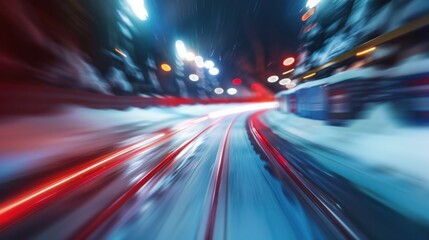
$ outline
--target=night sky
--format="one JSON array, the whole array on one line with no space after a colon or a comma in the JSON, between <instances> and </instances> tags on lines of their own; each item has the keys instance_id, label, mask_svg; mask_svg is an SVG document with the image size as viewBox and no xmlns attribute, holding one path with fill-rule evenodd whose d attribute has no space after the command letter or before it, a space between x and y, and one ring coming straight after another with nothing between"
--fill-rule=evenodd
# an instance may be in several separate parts
<instances>
[{"instance_id":1,"label":"night sky","mask_svg":"<svg viewBox=\"0 0 429 240\"><path fill-rule=\"evenodd\" d=\"M157 32L159 40L173 45L175 40L182 39L188 47L205 58L214 60L221 70L223 81L228 81L235 77L241 77L245 81L257 81L265 82L267 75L280 73L283 69L281 65L283 59L288 56L295 55L299 45L298 36L301 26L301 20L302 10L305 4L305 0L175 0L147 0L146 4L150 14L150 22L152 30Z\"/></svg>"}]
</instances>

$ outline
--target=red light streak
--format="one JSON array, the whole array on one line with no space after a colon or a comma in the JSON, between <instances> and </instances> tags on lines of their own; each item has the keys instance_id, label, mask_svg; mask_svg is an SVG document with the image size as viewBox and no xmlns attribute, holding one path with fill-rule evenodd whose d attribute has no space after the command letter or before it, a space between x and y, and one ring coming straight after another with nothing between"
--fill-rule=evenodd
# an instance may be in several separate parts
<instances>
[{"instance_id":1,"label":"red light streak","mask_svg":"<svg viewBox=\"0 0 429 240\"><path fill-rule=\"evenodd\" d=\"M0 232L12 224L31 214L63 194L77 186L86 182L102 174L137 155L149 150L157 145L170 139L173 135L198 123L208 119L208 117L203 117L192 120L188 120L178 125L181 129L165 130L146 139L111 153L95 159L89 162L73 168L52 177L47 181L40 183L5 201L0 204Z\"/></svg>"},{"instance_id":2,"label":"red light streak","mask_svg":"<svg viewBox=\"0 0 429 240\"><path fill-rule=\"evenodd\" d=\"M217 211L219 203L219 199L223 173L225 172L226 178L228 173L225 168L227 168L228 160L229 147L228 146L230 133L233 125L239 116L237 116L232 120L227 129L224 137L222 143L220 151L217 158L217 163L216 167L213 172L214 176L214 191L211 197L210 202L210 210L209 215L207 221L207 227L205 233L205 239L214 239L215 224L216 220Z\"/></svg>"}]
</instances>

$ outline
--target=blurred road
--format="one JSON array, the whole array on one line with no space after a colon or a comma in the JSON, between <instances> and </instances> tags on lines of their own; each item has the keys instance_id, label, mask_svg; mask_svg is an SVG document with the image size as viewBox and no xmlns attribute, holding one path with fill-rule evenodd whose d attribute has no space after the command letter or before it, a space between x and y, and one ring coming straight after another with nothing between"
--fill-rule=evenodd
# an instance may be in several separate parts
<instances>
[{"instance_id":1,"label":"blurred road","mask_svg":"<svg viewBox=\"0 0 429 240\"><path fill-rule=\"evenodd\" d=\"M428 227L405 217L378 202L350 183L320 166L296 146L277 136L265 125L260 112L252 111L240 113L224 110L216 114L170 122L170 126L161 125L144 130L141 134L132 134L124 144L106 149L76 161L70 161L67 165L27 176L11 182L2 182L0 188L6 190L1 193L0 214L0 239L213 239L403 239L408 236L414 239L424 239L429 236Z\"/></svg>"}]
</instances>

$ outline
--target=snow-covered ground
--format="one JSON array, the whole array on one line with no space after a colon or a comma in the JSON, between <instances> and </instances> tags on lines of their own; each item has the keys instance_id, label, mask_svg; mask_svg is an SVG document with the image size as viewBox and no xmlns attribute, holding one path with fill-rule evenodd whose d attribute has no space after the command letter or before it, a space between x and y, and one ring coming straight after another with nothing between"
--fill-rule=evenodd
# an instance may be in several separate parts
<instances>
[{"instance_id":1,"label":"snow-covered ground","mask_svg":"<svg viewBox=\"0 0 429 240\"><path fill-rule=\"evenodd\" d=\"M63 160L87 155L106 148L120 145L133 137L141 137L167 127L171 127L187 119L201 116L227 108L241 106L240 104L224 104L222 105L204 105L182 106L171 108L162 108L156 107L144 109L133 108L126 111L89 109L81 107L71 107L65 108L59 113L48 115L5 119L0 122L0 132L2 136L0 140L0 183L18 178L25 174L38 171L53 164L58 164Z\"/></svg>"},{"instance_id":2,"label":"snow-covered ground","mask_svg":"<svg viewBox=\"0 0 429 240\"><path fill-rule=\"evenodd\" d=\"M389 104L373 106L367 113L364 119L354 121L347 127L328 126L322 121L307 119L291 114L286 114L276 111L272 111L264 115L264 120L273 130L276 134L294 144L299 148L311 155L324 166L328 169L344 177L375 198L394 209L410 217L429 223L429 201L429 176L427 172L429 168L429 128L421 127L404 127L394 117Z\"/></svg>"}]
</instances>

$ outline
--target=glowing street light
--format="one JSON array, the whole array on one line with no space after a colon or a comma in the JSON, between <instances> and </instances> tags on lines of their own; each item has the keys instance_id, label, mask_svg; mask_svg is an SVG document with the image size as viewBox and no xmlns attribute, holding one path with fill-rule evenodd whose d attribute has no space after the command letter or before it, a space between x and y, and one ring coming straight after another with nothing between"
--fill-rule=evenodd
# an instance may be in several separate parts
<instances>
[{"instance_id":1,"label":"glowing street light","mask_svg":"<svg viewBox=\"0 0 429 240\"><path fill-rule=\"evenodd\" d=\"M295 59L293 57L289 57L287 58L283 61L283 65L285 66L289 66L293 64L294 62L295 64Z\"/></svg>"},{"instance_id":2,"label":"glowing street light","mask_svg":"<svg viewBox=\"0 0 429 240\"><path fill-rule=\"evenodd\" d=\"M194 82L195 82L199 81L199 76L195 74L190 74L189 76L189 80L193 81Z\"/></svg>"},{"instance_id":3,"label":"glowing street light","mask_svg":"<svg viewBox=\"0 0 429 240\"><path fill-rule=\"evenodd\" d=\"M224 93L224 89L222 88L215 88L214 91L217 95L220 95Z\"/></svg>"},{"instance_id":4,"label":"glowing street light","mask_svg":"<svg viewBox=\"0 0 429 240\"><path fill-rule=\"evenodd\" d=\"M188 52L187 52L185 44L181 40L177 40L175 44L176 45L176 49L179 57L181 58L185 58L187 56Z\"/></svg>"},{"instance_id":5,"label":"glowing street light","mask_svg":"<svg viewBox=\"0 0 429 240\"><path fill-rule=\"evenodd\" d=\"M170 72L172 69L170 65L164 63L164 64L161 65L161 69L166 72Z\"/></svg>"},{"instance_id":6,"label":"glowing street light","mask_svg":"<svg viewBox=\"0 0 429 240\"><path fill-rule=\"evenodd\" d=\"M291 83L291 79L290 78L286 78L279 81L280 86L281 85L284 86L290 83Z\"/></svg>"},{"instance_id":7,"label":"glowing street light","mask_svg":"<svg viewBox=\"0 0 429 240\"><path fill-rule=\"evenodd\" d=\"M186 60L189 61L194 61L195 59L195 54L192 52L187 52L186 55Z\"/></svg>"},{"instance_id":8,"label":"glowing street light","mask_svg":"<svg viewBox=\"0 0 429 240\"><path fill-rule=\"evenodd\" d=\"M242 79L238 78L236 78L232 80L232 84L235 85L241 85L242 83Z\"/></svg>"},{"instance_id":9,"label":"glowing street light","mask_svg":"<svg viewBox=\"0 0 429 240\"><path fill-rule=\"evenodd\" d=\"M301 20L304 22L307 21L310 17L314 15L315 11L315 8L311 8L302 16Z\"/></svg>"},{"instance_id":10,"label":"glowing street light","mask_svg":"<svg viewBox=\"0 0 429 240\"><path fill-rule=\"evenodd\" d=\"M266 80L270 83L273 83L278 81L279 79L279 77L277 76L271 76Z\"/></svg>"},{"instance_id":11,"label":"glowing street light","mask_svg":"<svg viewBox=\"0 0 429 240\"><path fill-rule=\"evenodd\" d=\"M313 8L317 6L320 2L322 0L308 0L307 4L306 5L307 8Z\"/></svg>"},{"instance_id":12,"label":"glowing street light","mask_svg":"<svg viewBox=\"0 0 429 240\"><path fill-rule=\"evenodd\" d=\"M146 8L145 7L144 0L127 0L128 5L129 5L136 16L141 20L146 21L148 18L148 12Z\"/></svg>"},{"instance_id":13,"label":"glowing street light","mask_svg":"<svg viewBox=\"0 0 429 240\"><path fill-rule=\"evenodd\" d=\"M214 76L218 75L220 71L219 70L219 69L215 67L210 69L209 70L209 74L213 75Z\"/></svg>"},{"instance_id":14,"label":"glowing street light","mask_svg":"<svg viewBox=\"0 0 429 240\"><path fill-rule=\"evenodd\" d=\"M286 84L286 88L291 89L295 87L297 85L295 81L291 81L290 83Z\"/></svg>"},{"instance_id":15,"label":"glowing street light","mask_svg":"<svg viewBox=\"0 0 429 240\"><path fill-rule=\"evenodd\" d=\"M227 91L227 92L229 95L233 95L237 94L238 90L237 92L237 89L233 88L229 88Z\"/></svg>"},{"instance_id":16,"label":"glowing street light","mask_svg":"<svg viewBox=\"0 0 429 240\"><path fill-rule=\"evenodd\" d=\"M197 67L200 68L204 68L204 61L203 57L199 56L196 56L194 60Z\"/></svg>"},{"instance_id":17,"label":"glowing street light","mask_svg":"<svg viewBox=\"0 0 429 240\"><path fill-rule=\"evenodd\" d=\"M213 61L209 60L208 60L206 61L205 61L204 65L206 69L210 69L214 67L215 65Z\"/></svg>"}]
</instances>

